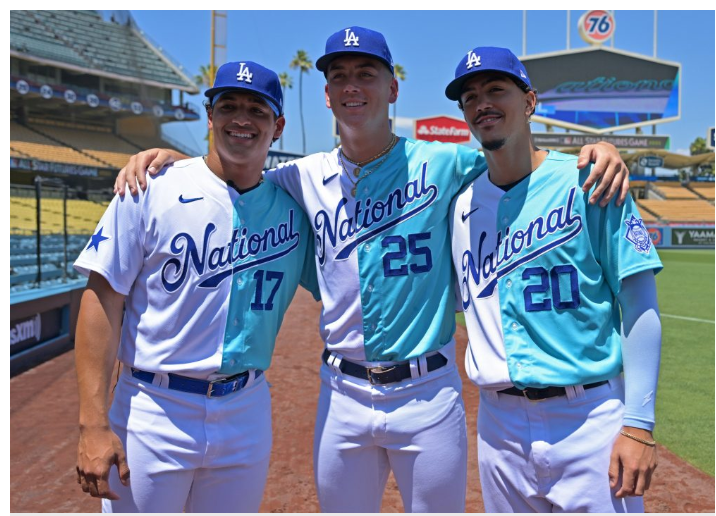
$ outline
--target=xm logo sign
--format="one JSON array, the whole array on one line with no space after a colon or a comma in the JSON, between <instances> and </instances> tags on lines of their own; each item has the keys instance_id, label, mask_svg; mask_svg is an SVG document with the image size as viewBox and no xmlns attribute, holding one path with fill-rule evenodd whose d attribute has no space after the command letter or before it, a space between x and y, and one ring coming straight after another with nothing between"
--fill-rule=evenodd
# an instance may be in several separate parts
<instances>
[{"instance_id":1,"label":"xm logo sign","mask_svg":"<svg viewBox=\"0 0 716 516\"><path fill-rule=\"evenodd\" d=\"M15 324L14 326L10 328L10 344L13 345L33 338L38 342L40 339L42 330L41 327L41 317L39 313L35 317Z\"/></svg>"},{"instance_id":2,"label":"xm logo sign","mask_svg":"<svg viewBox=\"0 0 716 516\"><path fill-rule=\"evenodd\" d=\"M251 83L253 75L245 64L246 63L240 63L240 68L237 74L237 81L242 82Z\"/></svg>"}]
</instances>

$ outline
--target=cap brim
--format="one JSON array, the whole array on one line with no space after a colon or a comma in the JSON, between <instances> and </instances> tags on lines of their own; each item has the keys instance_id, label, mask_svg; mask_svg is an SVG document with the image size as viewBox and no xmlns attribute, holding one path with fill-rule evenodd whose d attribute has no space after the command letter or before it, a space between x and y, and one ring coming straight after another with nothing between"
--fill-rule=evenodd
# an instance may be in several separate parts
<instances>
[{"instance_id":1,"label":"cap brim","mask_svg":"<svg viewBox=\"0 0 716 516\"><path fill-rule=\"evenodd\" d=\"M325 74L331 61L339 57L347 55L357 56L361 55L378 60L385 64L393 75L393 66L386 60L373 54L357 51L341 51L327 54L319 58L316 62L316 69L317 69Z\"/></svg>"},{"instance_id":2,"label":"cap brim","mask_svg":"<svg viewBox=\"0 0 716 516\"><path fill-rule=\"evenodd\" d=\"M445 94L448 99L455 101L459 101L461 96L464 83L468 80L479 74L490 72L500 73L513 79L524 85L529 89L531 89L531 87L521 79L515 75L498 69L480 69L480 70L469 73L455 79L446 86Z\"/></svg>"},{"instance_id":3,"label":"cap brim","mask_svg":"<svg viewBox=\"0 0 716 516\"><path fill-rule=\"evenodd\" d=\"M222 87L212 88L205 91L204 95L210 99L223 92L230 91L241 91L251 93L264 99L278 116L282 116L283 112L279 107L275 101L266 95L253 89L249 88L233 86L234 87Z\"/></svg>"}]
</instances>

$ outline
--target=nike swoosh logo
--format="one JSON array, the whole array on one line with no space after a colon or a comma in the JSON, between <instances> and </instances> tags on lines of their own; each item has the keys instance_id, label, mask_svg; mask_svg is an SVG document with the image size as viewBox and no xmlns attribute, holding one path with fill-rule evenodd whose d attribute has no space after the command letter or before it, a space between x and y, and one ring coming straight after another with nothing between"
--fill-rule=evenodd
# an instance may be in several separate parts
<instances>
[{"instance_id":1,"label":"nike swoosh logo","mask_svg":"<svg viewBox=\"0 0 716 516\"><path fill-rule=\"evenodd\" d=\"M479 209L479 208L480 207L476 208L466 214L463 211L462 217L462 221L465 222L468 217L473 213Z\"/></svg>"},{"instance_id":2,"label":"nike swoosh logo","mask_svg":"<svg viewBox=\"0 0 716 516\"><path fill-rule=\"evenodd\" d=\"M323 177L323 185L325 185L329 182L336 177L337 177L337 174L327 178Z\"/></svg>"},{"instance_id":3,"label":"nike swoosh logo","mask_svg":"<svg viewBox=\"0 0 716 516\"><path fill-rule=\"evenodd\" d=\"M183 198L183 195L180 195L179 198L179 202L184 204L189 203L203 199L203 197L192 198L188 199Z\"/></svg>"}]
</instances>

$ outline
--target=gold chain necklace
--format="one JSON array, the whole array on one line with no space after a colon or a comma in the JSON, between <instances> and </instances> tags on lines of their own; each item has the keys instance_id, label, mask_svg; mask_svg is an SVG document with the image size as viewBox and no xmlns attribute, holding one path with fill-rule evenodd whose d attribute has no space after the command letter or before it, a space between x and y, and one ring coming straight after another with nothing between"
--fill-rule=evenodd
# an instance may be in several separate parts
<instances>
[{"instance_id":1,"label":"gold chain necklace","mask_svg":"<svg viewBox=\"0 0 716 516\"><path fill-rule=\"evenodd\" d=\"M355 177L359 176L363 167L368 164L382 157L391 151L397 141L396 135L392 132L390 142L384 149L374 156L366 160L360 161L355 161L349 158L349 157L342 153L342 146L341 151L343 158L352 164L356 166L353 173Z\"/></svg>"},{"instance_id":2,"label":"gold chain necklace","mask_svg":"<svg viewBox=\"0 0 716 516\"><path fill-rule=\"evenodd\" d=\"M394 135L389 146L381 152L382 159L377 164L372 167L363 175L355 181L348 172L343 159L344 158L348 159L340 149L338 158L344 173L349 180L353 185L351 192L352 196L355 197L358 184L376 170L388 159L390 152L394 147L399 139Z\"/></svg>"}]
</instances>

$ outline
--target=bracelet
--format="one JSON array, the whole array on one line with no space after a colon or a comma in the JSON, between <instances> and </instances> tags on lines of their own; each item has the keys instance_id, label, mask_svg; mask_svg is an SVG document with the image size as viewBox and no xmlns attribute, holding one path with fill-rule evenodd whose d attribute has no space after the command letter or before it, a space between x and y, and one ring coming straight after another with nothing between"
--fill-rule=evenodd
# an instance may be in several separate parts
<instances>
[{"instance_id":1,"label":"bracelet","mask_svg":"<svg viewBox=\"0 0 716 516\"><path fill-rule=\"evenodd\" d=\"M651 441L643 439L629 433L622 429L620 432L620 434L626 437L641 443L645 445L653 447L656 443L656 441Z\"/></svg>"}]
</instances>

